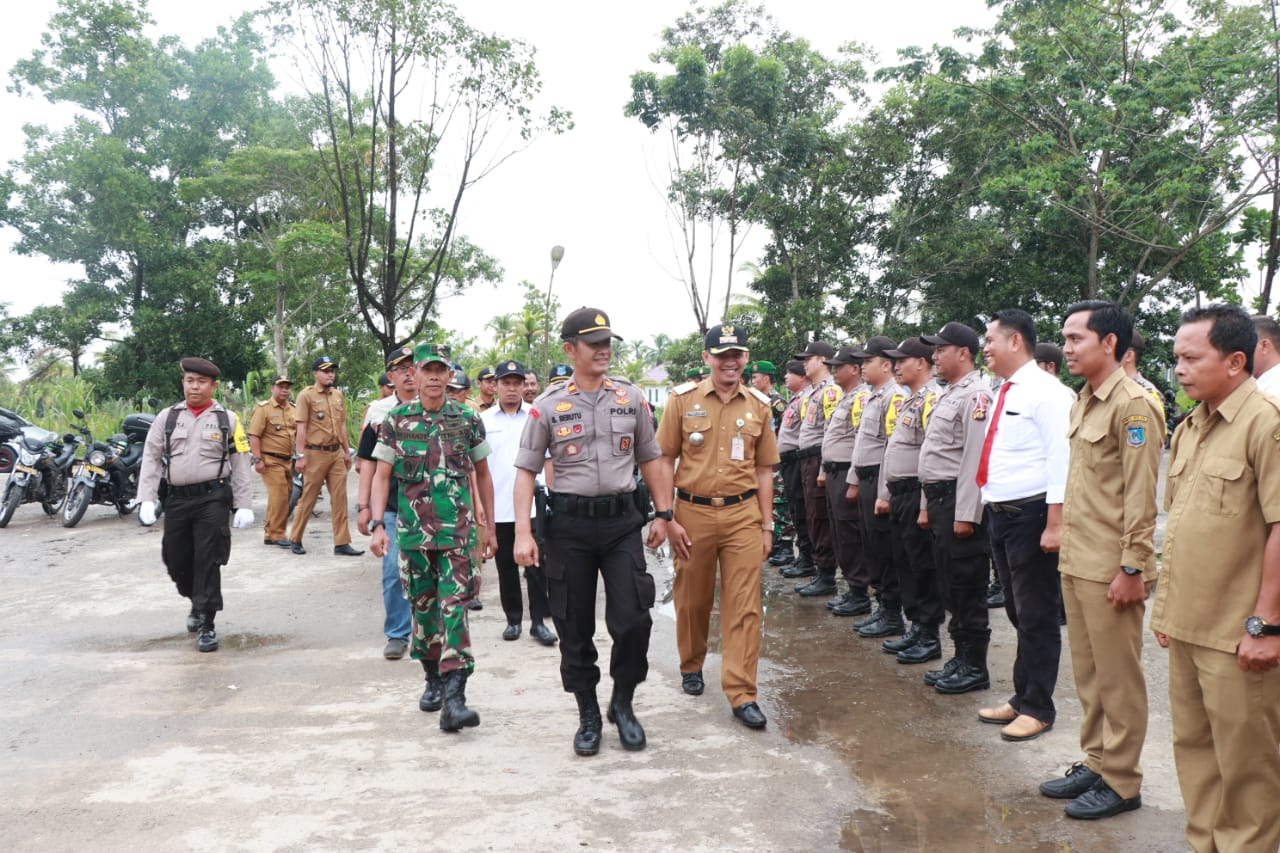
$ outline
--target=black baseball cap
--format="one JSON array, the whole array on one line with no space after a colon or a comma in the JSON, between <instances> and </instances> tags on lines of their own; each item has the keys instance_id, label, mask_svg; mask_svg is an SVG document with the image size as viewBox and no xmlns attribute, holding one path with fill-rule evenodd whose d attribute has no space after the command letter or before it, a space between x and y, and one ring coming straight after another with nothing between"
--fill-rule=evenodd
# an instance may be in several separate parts
<instances>
[{"instance_id":1,"label":"black baseball cap","mask_svg":"<svg viewBox=\"0 0 1280 853\"><path fill-rule=\"evenodd\" d=\"M471 383L465 371L460 369L454 370L450 380L447 384L447 388L458 390L470 389Z\"/></svg>"},{"instance_id":2,"label":"black baseball cap","mask_svg":"<svg viewBox=\"0 0 1280 853\"><path fill-rule=\"evenodd\" d=\"M894 350L895 342L889 337L882 335L872 337L865 342L861 348L854 349L860 358L882 357L893 358L889 353Z\"/></svg>"},{"instance_id":3,"label":"black baseball cap","mask_svg":"<svg viewBox=\"0 0 1280 853\"><path fill-rule=\"evenodd\" d=\"M555 384L561 382L568 381L572 375L572 369L566 365L561 364L557 364L550 369L548 376L548 385Z\"/></svg>"},{"instance_id":4,"label":"black baseball cap","mask_svg":"<svg viewBox=\"0 0 1280 853\"><path fill-rule=\"evenodd\" d=\"M805 376L804 362L797 359L793 359L786 362L785 368L788 373L792 373L802 377Z\"/></svg>"},{"instance_id":5,"label":"black baseball cap","mask_svg":"<svg viewBox=\"0 0 1280 853\"><path fill-rule=\"evenodd\" d=\"M572 312L565 318L561 328L561 339L567 341L579 339L589 343L602 343L611 339L623 340L612 332L608 316L604 311L595 308L583 307Z\"/></svg>"},{"instance_id":6,"label":"black baseball cap","mask_svg":"<svg viewBox=\"0 0 1280 853\"><path fill-rule=\"evenodd\" d=\"M748 351L746 331L744 327L734 324L721 324L709 330L704 339L704 349L713 356L732 350Z\"/></svg>"},{"instance_id":7,"label":"black baseball cap","mask_svg":"<svg viewBox=\"0 0 1280 853\"><path fill-rule=\"evenodd\" d=\"M324 370L331 368L336 370L338 366L337 362L327 355L319 355L313 362L311 371Z\"/></svg>"},{"instance_id":8,"label":"black baseball cap","mask_svg":"<svg viewBox=\"0 0 1280 853\"><path fill-rule=\"evenodd\" d=\"M904 339L896 348L883 353L888 357L893 359L910 358L920 358L931 359L934 351L934 347L926 343L917 336Z\"/></svg>"},{"instance_id":9,"label":"black baseball cap","mask_svg":"<svg viewBox=\"0 0 1280 853\"><path fill-rule=\"evenodd\" d=\"M480 381L487 379L496 379L495 369L492 367L483 367L478 373L476 379Z\"/></svg>"},{"instance_id":10,"label":"black baseball cap","mask_svg":"<svg viewBox=\"0 0 1280 853\"><path fill-rule=\"evenodd\" d=\"M414 351L411 347L405 346L388 351L385 362L385 366L389 370L392 368L405 363L412 364L414 356Z\"/></svg>"},{"instance_id":11,"label":"black baseball cap","mask_svg":"<svg viewBox=\"0 0 1280 853\"><path fill-rule=\"evenodd\" d=\"M273 386L280 385L287 385L291 386L292 382L287 375L280 375L272 382Z\"/></svg>"},{"instance_id":12,"label":"black baseball cap","mask_svg":"<svg viewBox=\"0 0 1280 853\"><path fill-rule=\"evenodd\" d=\"M835 348L826 342L818 341L811 341L801 353L795 354L794 358L802 360L814 356L820 356L825 360L833 357L836 353Z\"/></svg>"},{"instance_id":13,"label":"black baseball cap","mask_svg":"<svg viewBox=\"0 0 1280 853\"><path fill-rule=\"evenodd\" d=\"M525 367L518 362L513 360L498 363L496 370L495 375L498 380L511 375L518 375L523 379L526 373Z\"/></svg>"},{"instance_id":14,"label":"black baseball cap","mask_svg":"<svg viewBox=\"0 0 1280 853\"><path fill-rule=\"evenodd\" d=\"M978 335L971 327L957 321L953 321L945 324L937 335L923 335L919 337L923 342L934 346L951 345L967 348L973 354L977 354L981 348Z\"/></svg>"},{"instance_id":15,"label":"black baseball cap","mask_svg":"<svg viewBox=\"0 0 1280 853\"><path fill-rule=\"evenodd\" d=\"M388 387L394 387L387 373L382 373L377 380L377 386Z\"/></svg>"},{"instance_id":16,"label":"black baseball cap","mask_svg":"<svg viewBox=\"0 0 1280 853\"><path fill-rule=\"evenodd\" d=\"M862 364L864 356L860 354L859 348L855 346L847 346L842 348L831 358L825 360L825 363L830 366L851 364L858 365Z\"/></svg>"}]
</instances>

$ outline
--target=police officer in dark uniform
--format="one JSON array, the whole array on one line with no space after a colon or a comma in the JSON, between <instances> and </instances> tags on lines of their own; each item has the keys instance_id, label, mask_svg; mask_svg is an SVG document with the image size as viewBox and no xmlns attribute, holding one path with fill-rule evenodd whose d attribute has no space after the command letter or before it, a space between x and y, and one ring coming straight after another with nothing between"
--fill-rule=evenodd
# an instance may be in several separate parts
<instances>
[{"instance_id":1,"label":"police officer in dark uniform","mask_svg":"<svg viewBox=\"0 0 1280 853\"><path fill-rule=\"evenodd\" d=\"M230 525L241 529L253 523L249 458L250 446L239 419L212 399L221 369L204 358L183 358L181 362L184 400L160 412L151 426L144 447L138 482L139 519L145 526L156 523L157 497L162 476L167 482L166 515L161 556L179 594L192 600L187 630L198 634L198 651L213 652L219 647L213 619L223 607L220 569L229 559L231 539Z\"/></svg>"},{"instance_id":2,"label":"police officer in dark uniform","mask_svg":"<svg viewBox=\"0 0 1280 853\"><path fill-rule=\"evenodd\" d=\"M571 380L549 390L534 402L515 463L518 470L515 488L516 562L522 565L542 564L548 582L550 607L560 639L563 689L576 695L581 722L573 742L578 755L593 755L599 751L602 725L595 688L600 678L594 641L597 575L603 576L606 593L606 624L613 643L610 667L613 687L607 718L616 724L622 746L631 751L645 748L645 734L632 709L634 688L648 676L647 656L656 590L653 577L647 573L642 544L657 548L666 538L666 522L671 519L673 484L663 465L650 411L641 390L626 380L607 376L614 337L606 313L586 306L569 314L561 327L562 348L575 370ZM536 474L541 471L549 453L555 472L545 555L539 556L529 520ZM639 535L645 520L634 500L634 466L638 463L658 513L645 544Z\"/></svg>"}]
</instances>

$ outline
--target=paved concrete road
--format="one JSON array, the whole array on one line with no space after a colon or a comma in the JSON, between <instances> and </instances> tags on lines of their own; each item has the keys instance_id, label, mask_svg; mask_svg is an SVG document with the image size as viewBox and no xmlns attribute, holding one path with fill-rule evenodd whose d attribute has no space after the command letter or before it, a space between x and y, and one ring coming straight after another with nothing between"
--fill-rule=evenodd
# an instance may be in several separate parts
<instances>
[{"instance_id":1,"label":"paved concrete road","mask_svg":"<svg viewBox=\"0 0 1280 853\"><path fill-rule=\"evenodd\" d=\"M310 524L305 558L261 544L261 527L235 532L232 562L225 572L220 652L200 655L184 628L186 609L159 564L160 532L96 506L73 531L25 505L0 537L0 732L0 850L571 850L1163 850L1180 848L1182 807L1173 779L1162 658L1148 642L1153 717L1146 758L1145 809L1104 824L1084 826L1061 817L1061 804L1037 797L1033 787L1075 761L1077 713L1064 654L1061 715L1054 731L1032 744L1003 744L994 728L972 721L977 706L1002 701L1008 690L1012 634L998 615L992 692L941 698L918 685L919 669L902 669L814 602L801 602L769 571L761 702L772 719L765 733L747 731L733 721L718 686L718 662L708 661L708 693L696 700L681 694L671 619L656 615L649 681L638 690L636 708L650 741L644 753L625 753L608 725L601 755L586 760L571 753L577 708L558 685L558 653L528 638L506 643L492 564L485 568L484 610L471 616L478 667L467 694L483 720L480 728L448 735L416 707L423 679L417 662L382 660L380 571L377 559L332 557L326 517ZM609 641L601 620L598 642L607 661Z\"/></svg>"}]
</instances>

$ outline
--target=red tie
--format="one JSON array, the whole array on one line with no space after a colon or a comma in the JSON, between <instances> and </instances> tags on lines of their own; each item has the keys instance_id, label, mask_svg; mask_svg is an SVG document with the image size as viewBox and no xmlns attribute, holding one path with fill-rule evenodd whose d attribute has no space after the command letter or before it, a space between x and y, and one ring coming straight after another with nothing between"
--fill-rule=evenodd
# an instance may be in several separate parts
<instances>
[{"instance_id":1,"label":"red tie","mask_svg":"<svg viewBox=\"0 0 1280 853\"><path fill-rule=\"evenodd\" d=\"M1001 386L992 420L986 435L979 463L976 479L977 485L982 488L988 481L988 465L1000 417L1004 406L1006 394L1013 382L1006 380Z\"/></svg>"}]
</instances>

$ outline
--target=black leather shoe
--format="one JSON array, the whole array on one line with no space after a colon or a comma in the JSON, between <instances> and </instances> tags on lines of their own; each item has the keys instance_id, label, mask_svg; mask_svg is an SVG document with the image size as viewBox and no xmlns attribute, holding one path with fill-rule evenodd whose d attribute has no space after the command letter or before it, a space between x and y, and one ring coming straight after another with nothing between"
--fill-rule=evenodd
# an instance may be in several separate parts
<instances>
[{"instance_id":1,"label":"black leather shoe","mask_svg":"<svg viewBox=\"0 0 1280 853\"><path fill-rule=\"evenodd\" d=\"M283 548L291 548L294 543L290 540L286 538L275 541L274 544Z\"/></svg>"},{"instance_id":2,"label":"black leather shoe","mask_svg":"<svg viewBox=\"0 0 1280 853\"><path fill-rule=\"evenodd\" d=\"M935 682L934 689L941 694L954 695L990 687L990 681L988 671L962 661L954 673Z\"/></svg>"},{"instance_id":3,"label":"black leather shoe","mask_svg":"<svg viewBox=\"0 0 1280 853\"><path fill-rule=\"evenodd\" d=\"M467 605L468 609L472 611L478 611L483 609L483 602L478 598L472 598Z\"/></svg>"},{"instance_id":4,"label":"black leather shoe","mask_svg":"<svg viewBox=\"0 0 1280 853\"><path fill-rule=\"evenodd\" d=\"M300 542L292 542L290 547L293 554L300 555L305 555L306 551Z\"/></svg>"},{"instance_id":5,"label":"black leather shoe","mask_svg":"<svg viewBox=\"0 0 1280 853\"><path fill-rule=\"evenodd\" d=\"M936 636L932 636L923 631L915 644L899 652L896 657L896 661L900 664L914 665L940 659L942 655L940 642Z\"/></svg>"},{"instance_id":6,"label":"black leather shoe","mask_svg":"<svg viewBox=\"0 0 1280 853\"><path fill-rule=\"evenodd\" d=\"M189 633L195 633L199 630L201 621L201 614L193 608L189 613L186 620L186 628Z\"/></svg>"},{"instance_id":7,"label":"black leather shoe","mask_svg":"<svg viewBox=\"0 0 1280 853\"><path fill-rule=\"evenodd\" d=\"M854 591L844 601L831 609L833 615L841 617L851 617L871 613L871 602L864 592Z\"/></svg>"},{"instance_id":8,"label":"black leather shoe","mask_svg":"<svg viewBox=\"0 0 1280 853\"><path fill-rule=\"evenodd\" d=\"M701 671L682 673L682 689L686 694L694 696L700 695L704 692L705 686L703 676Z\"/></svg>"},{"instance_id":9,"label":"black leather shoe","mask_svg":"<svg viewBox=\"0 0 1280 853\"><path fill-rule=\"evenodd\" d=\"M863 618L857 620L852 623L852 628L856 631L862 627L878 620L881 618L881 607L877 601L871 608Z\"/></svg>"},{"instance_id":10,"label":"black leather shoe","mask_svg":"<svg viewBox=\"0 0 1280 853\"><path fill-rule=\"evenodd\" d=\"M518 639L521 634L521 626L518 624L509 624L504 630L502 634L502 639L506 641L513 641Z\"/></svg>"},{"instance_id":11,"label":"black leather shoe","mask_svg":"<svg viewBox=\"0 0 1280 853\"><path fill-rule=\"evenodd\" d=\"M882 645L882 650L887 654L896 654L909 648L915 645L921 636L921 628L918 624L913 623L910 629L902 636L896 639L886 640Z\"/></svg>"},{"instance_id":12,"label":"black leather shoe","mask_svg":"<svg viewBox=\"0 0 1280 853\"><path fill-rule=\"evenodd\" d=\"M790 579L796 579L806 577L812 577L818 574L817 568L811 563L804 563L798 561L788 566L784 567L779 570L782 577Z\"/></svg>"},{"instance_id":13,"label":"black leather shoe","mask_svg":"<svg viewBox=\"0 0 1280 853\"><path fill-rule=\"evenodd\" d=\"M1099 779L1091 788L1074 799L1064 809L1066 815L1074 819L1093 820L1104 818L1141 808L1141 795L1126 800L1118 794L1103 780Z\"/></svg>"},{"instance_id":14,"label":"black leather shoe","mask_svg":"<svg viewBox=\"0 0 1280 853\"><path fill-rule=\"evenodd\" d=\"M987 598L987 604L988 608L1003 608L1005 605L1005 598L1002 586L998 583L994 583L989 586Z\"/></svg>"},{"instance_id":15,"label":"black leather shoe","mask_svg":"<svg viewBox=\"0 0 1280 853\"><path fill-rule=\"evenodd\" d=\"M923 680L926 685L933 686L942 678L952 675L963 662L957 657L953 657L947 661L941 669L926 671Z\"/></svg>"},{"instance_id":16,"label":"black leather shoe","mask_svg":"<svg viewBox=\"0 0 1280 853\"><path fill-rule=\"evenodd\" d=\"M552 632L540 621L536 621L531 624L530 631L530 636L544 646L551 646L555 644L559 638Z\"/></svg>"},{"instance_id":17,"label":"black leather shoe","mask_svg":"<svg viewBox=\"0 0 1280 853\"><path fill-rule=\"evenodd\" d=\"M851 591L846 591L845 593L829 599L825 604L826 608L830 610L843 603L847 600L851 593Z\"/></svg>"},{"instance_id":18,"label":"black leather shoe","mask_svg":"<svg viewBox=\"0 0 1280 853\"><path fill-rule=\"evenodd\" d=\"M795 592L804 597L813 597L826 595L830 595L836 591L836 584L833 576L827 575L820 575L808 584L798 585L795 588Z\"/></svg>"},{"instance_id":19,"label":"black leather shoe","mask_svg":"<svg viewBox=\"0 0 1280 853\"><path fill-rule=\"evenodd\" d=\"M858 629L858 636L866 638L876 638L902 634L905 629L902 612L896 605L892 607L882 607L880 611L881 618L877 621Z\"/></svg>"},{"instance_id":20,"label":"black leather shoe","mask_svg":"<svg viewBox=\"0 0 1280 853\"><path fill-rule=\"evenodd\" d=\"M612 695L606 715L609 722L616 725L620 742L627 751L638 751L644 749L646 744L645 732L636 718L632 707L635 685L620 684L615 681Z\"/></svg>"},{"instance_id":21,"label":"black leather shoe","mask_svg":"<svg viewBox=\"0 0 1280 853\"><path fill-rule=\"evenodd\" d=\"M1066 772L1064 776L1042 783L1039 787L1040 793L1047 797L1057 799L1075 799L1089 790L1102 777L1080 762L1075 762Z\"/></svg>"},{"instance_id":22,"label":"black leather shoe","mask_svg":"<svg viewBox=\"0 0 1280 853\"><path fill-rule=\"evenodd\" d=\"M749 702L734 708L732 712L735 717L743 723L746 727L754 729L763 729L767 724L767 719L763 713L755 702Z\"/></svg>"},{"instance_id":23,"label":"black leather shoe","mask_svg":"<svg viewBox=\"0 0 1280 853\"><path fill-rule=\"evenodd\" d=\"M334 547L333 552L335 555L348 556L361 556L365 551L355 549L349 544L339 545Z\"/></svg>"}]
</instances>

